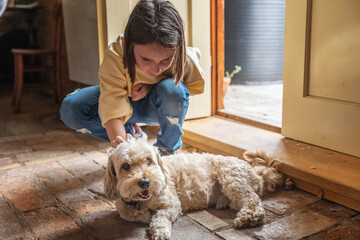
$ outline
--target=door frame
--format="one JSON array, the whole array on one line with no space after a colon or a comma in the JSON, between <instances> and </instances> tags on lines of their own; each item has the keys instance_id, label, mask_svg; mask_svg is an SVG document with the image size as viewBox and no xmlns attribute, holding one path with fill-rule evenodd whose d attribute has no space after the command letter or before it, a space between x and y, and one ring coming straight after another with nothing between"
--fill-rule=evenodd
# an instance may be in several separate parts
<instances>
[{"instance_id":1,"label":"door frame","mask_svg":"<svg viewBox=\"0 0 360 240\"><path fill-rule=\"evenodd\" d=\"M224 42L225 36L224 14L225 8L225 0L211 0L210 6L211 12L211 20L210 18L211 26L211 65L211 82L212 86L211 93L211 115L217 114L217 110L224 108L223 103L223 95L222 95L224 76L225 46Z\"/></svg>"}]
</instances>

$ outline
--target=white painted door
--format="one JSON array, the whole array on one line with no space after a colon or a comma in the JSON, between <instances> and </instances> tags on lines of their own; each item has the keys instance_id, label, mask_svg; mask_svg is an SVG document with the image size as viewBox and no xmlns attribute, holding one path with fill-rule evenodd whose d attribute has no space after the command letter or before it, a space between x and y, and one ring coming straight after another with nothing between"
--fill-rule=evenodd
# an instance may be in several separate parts
<instances>
[{"instance_id":1,"label":"white painted door","mask_svg":"<svg viewBox=\"0 0 360 240\"><path fill-rule=\"evenodd\" d=\"M188 46L198 47L202 54L201 65L205 71L206 77L205 90L203 94L190 97L190 104L186 119L210 116L211 112L211 67L210 44L210 0L172 0L172 2L176 7L180 13L184 21L185 29L185 35ZM103 44L102 48L104 48L114 40L121 33L123 33L129 16L132 10L138 1L139 0L98 0L98 15L104 15L103 22L99 27L102 33L99 38L99 42Z\"/></svg>"},{"instance_id":2,"label":"white painted door","mask_svg":"<svg viewBox=\"0 0 360 240\"><path fill-rule=\"evenodd\" d=\"M64 22L64 26L68 66L70 80L90 85L94 85L99 84L98 74L99 62L98 36L97 23L97 5L95 1L83 0L62 0Z\"/></svg>"},{"instance_id":3,"label":"white painted door","mask_svg":"<svg viewBox=\"0 0 360 240\"><path fill-rule=\"evenodd\" d=\"M286 12L284 58L284 105L282 133L284 136L352 155L360 157L360 0L288 0L286 4Z\"/></svg>"}]
</instances>

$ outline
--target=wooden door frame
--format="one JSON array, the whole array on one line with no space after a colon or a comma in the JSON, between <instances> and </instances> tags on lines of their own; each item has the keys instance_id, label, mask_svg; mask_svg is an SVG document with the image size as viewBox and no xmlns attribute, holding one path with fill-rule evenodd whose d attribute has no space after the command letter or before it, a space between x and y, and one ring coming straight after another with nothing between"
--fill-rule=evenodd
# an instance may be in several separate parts
<instances>
[{"instance_id":1,"label":"wooden door frame","mask_svg":"<svg viewBox=\"0 0 360 240\"><path fill-rule=\"evenodd\" d=\"M211 87L211 115L215 115L218 109L224 108L223 103L223 97L224 97L221 93L223 92L223 88L225 52L225 46L224 41L225 37L224 35L225 31L224 18L224 14L225 0L211 0L211 7L210 5L211 13L211 59Z\"/></svg>"},{"instance_id":2,"label":"wooden door frame","mask_svg":"<svg viewBox=\"0 0 360 240\"><path fill-rule=\"evenodd\" d=\"M107 30L107 23L106 4L106 0L96 0L97 12L97 22L98 32L99 52L99 66L102 62L104 57L105 50L107 49L108 44L108 40L107 35L108 35Z\"/></svg>"}]
</instances>

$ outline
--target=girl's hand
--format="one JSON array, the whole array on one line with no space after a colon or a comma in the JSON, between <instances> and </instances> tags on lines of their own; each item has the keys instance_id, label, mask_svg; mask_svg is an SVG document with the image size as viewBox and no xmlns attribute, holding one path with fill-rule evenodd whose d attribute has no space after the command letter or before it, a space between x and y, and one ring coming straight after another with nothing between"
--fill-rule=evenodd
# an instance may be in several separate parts
<instances>
[{"instance_id":1,"label":"girl's hand","mask_svg":"<svg viewBox=\"0 0 360 240\"><path fill-rule=\"evenodd\" d=\"M120 136L116 136L114 140L111 141L111 146L115 148L115 147L121 143L125 142L125 139L124 138Z\"/></svg>"},{"instance_id":2,"label":"girl's hand","mask_svg":"<svg viewBox=\"0 0 360 240\"><path fill-rule=\"evenodd\" d=\"M132 94L132 101L136 101L141 99L145 97L151 89L151 85L147 84L139 83L134 86L133 85Z\"/></svg>"},{"instance_id":3,"label":"girl's hand","mask_svg":"<svg viewBox=\"0 0 360 240\"><path fill-rule=\"evenodd\" d=\"M111 142L111 146L115 148L118 147L116 146L126 141L123 137L119 136L116 136L114 140L112 141ZM128 139L133 137L129 134L126 134L126 138Z\"/></svg>"}]
</instances>

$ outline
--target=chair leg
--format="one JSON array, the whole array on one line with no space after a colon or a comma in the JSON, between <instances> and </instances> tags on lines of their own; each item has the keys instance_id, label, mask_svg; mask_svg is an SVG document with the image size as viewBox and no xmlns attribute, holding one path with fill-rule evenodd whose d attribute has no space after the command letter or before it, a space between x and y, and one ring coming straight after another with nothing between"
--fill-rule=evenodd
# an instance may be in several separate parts
<instances>
[{"instance_id":1,"label":"chair leg","mask_svg":"<svg viewBox=\"0 0 360 240\"><path fill-rule=\"evenodd\" d=\"M23 73L24 75L23 68L23 55L19 54L15 54L15 66L14 93L14 101L13 99L14 105L14 113L18 113L20 109L20 104L22 95L23 81Z\"/></svg>"},{"instance_id":2,"label":"chair leg","mask_svg":"<svg viewBox=\"0 0 360 240\"><path fill-rule=\"evenodd\" d=\"M55 93L57 102L60 103L61 103L63 97L62 94L62 90L61 73L61 55L59 51L56 55L55 64L56 70L55 83L56 89Z\"/></svg>"},{"instance_id":3,"label":"chair leg","mask_svg":"<svg viewBox=\"0 0 360 240\"><path fill-rule=\"evenodd\" d=\"M57 92L57 76L56 59L56 55L52 55L51 61L52 59L52 65L53 67L51 73L51 81L54 92L54 102L57 103L59 102Z\"/></svg>"},{"instance_id":4,"label":"chair leg","mask_svg":"<svg viewBox=\"0 0 360 240\"><path fill-rule=\"evenodd\" d=\"M15 67L14 78L14 82L13 93L12 106L16 105L15 104L16 97L18 84L18 72L16 66Z\"/></svg>"},{"instance_id":5,"label":"chair leg","mask_svg":"<svg viewBox=\"0 0 360 240\"><path fill-rule=\"evenodd\" d=\"M12 106L16 105L15 104L17 94L18 82L19 82L18 77L19 73L18 72L18 58L17 54L14 54L14 80L13 93Z\"/></svg>"}]
</instances>

